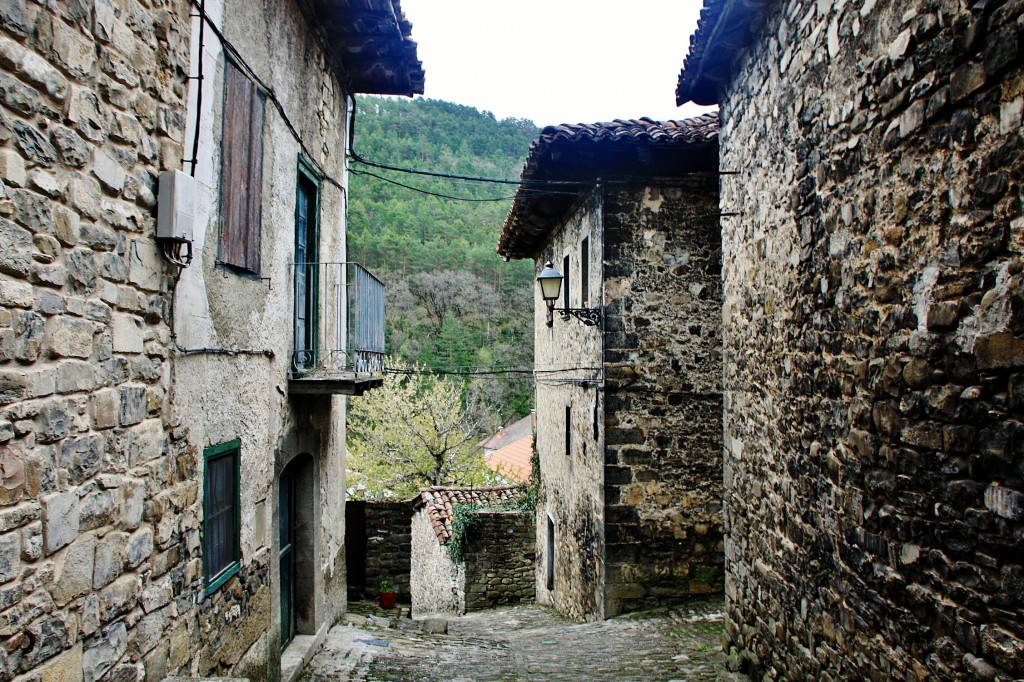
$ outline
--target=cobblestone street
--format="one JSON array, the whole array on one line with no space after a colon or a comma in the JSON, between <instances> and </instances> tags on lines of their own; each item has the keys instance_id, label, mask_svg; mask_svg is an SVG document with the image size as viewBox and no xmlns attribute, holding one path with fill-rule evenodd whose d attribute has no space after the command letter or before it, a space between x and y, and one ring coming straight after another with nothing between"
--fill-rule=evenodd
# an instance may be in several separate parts
<instances>
[{"instance_id":1,"label":"cobblestone street","mask_svg":"<svg viewBox=\"0 0 1024 682\"><path fill-rule=\"evenodd\" d=\"M422 631L421 622L369 613L351 613L330 631L324 645L299 678L305 681L340 680L413 682L473 682L530 680L591 682L641 680L648 682L675 680L747 680L745 676L728 672L720 643L724 616L721 596L693 600L676 608L623 616L603 622L578 624L566 621L549 609L534 605L474 612L448 621L448 634L435 634ZM366 610L353 603L352 611Z\"/></svg>"}]
</instances>

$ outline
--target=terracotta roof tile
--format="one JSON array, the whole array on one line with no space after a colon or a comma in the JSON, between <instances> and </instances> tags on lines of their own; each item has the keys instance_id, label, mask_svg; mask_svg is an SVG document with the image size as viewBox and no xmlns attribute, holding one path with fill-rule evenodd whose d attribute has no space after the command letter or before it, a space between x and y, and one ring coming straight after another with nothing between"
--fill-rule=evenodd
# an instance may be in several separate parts
<instances>
[{"instance_id":1,"label":"terracotta roof tile","mask_svg":"<svg viewBox=\"0 0 1024 682\"><path fill-rule=\"evenodd\" d=\"M531 435L509 443L485 456L485 462L489 468L506 477L522 483L528 481L532 467L531 459L533 451Z\"/></svg>"},{"instance_id":2,"label":"terracotta roof tile","mask_svg":"<svg viewBox=\"0 0 1024 682\"><path fill-rule=\"evenodd\" d=\"M545 240L550 230L561 221L578 199L591 191L602 177L679 177L694 172L713 172L717 170L718 113L713 112L685 120L658 122L645 117L638 120L617 120L605 123L547 126L541 132L538 140L532 144L520 178L525 182L519 188L503 227L497 250L500 255L511 258L532 257ZM551 186L530 184L535 181L562 183Z\"/></svg>"},{"instance_id":3,"label":"terracotta roof tile","mask_svg":"<svg viewBox=\"0 0 1024 682\"><path fill-rule=\"evenodd\" d=\"M460 504L493 505L520 500L522 494L518 486L503 486L499 487L471 488L456 488L434 487L422 490L415 504L416 508L422 507L426 509L431 525L440 543L445 544L452 535L451 522L455 506Z\"/></svg>"}]
</instances>

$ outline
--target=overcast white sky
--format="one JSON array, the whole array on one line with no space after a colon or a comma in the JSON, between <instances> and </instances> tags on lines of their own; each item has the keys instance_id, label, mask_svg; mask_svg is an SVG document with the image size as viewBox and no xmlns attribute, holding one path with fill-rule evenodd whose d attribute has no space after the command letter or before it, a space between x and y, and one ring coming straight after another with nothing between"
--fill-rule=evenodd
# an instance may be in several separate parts
<instances>
[{"instance_id":1,"label":"overcast white sky","mask_svg":"<svg viewBox=\"0 0 1024 682\"><path fill-rule=\"evenodd\" d=\"M701 0L644 0L640 2L597 0L401 0L402 9L413 24L413 33L426 74L425 96L460 103L493 112L499 119L510 117L531 119L540 126L562 123L590 123L647 116L657 120L686 118L710 109L689 104L677 109L674 98L675 87L702 4Z\"/></svg>"}]
</instances>

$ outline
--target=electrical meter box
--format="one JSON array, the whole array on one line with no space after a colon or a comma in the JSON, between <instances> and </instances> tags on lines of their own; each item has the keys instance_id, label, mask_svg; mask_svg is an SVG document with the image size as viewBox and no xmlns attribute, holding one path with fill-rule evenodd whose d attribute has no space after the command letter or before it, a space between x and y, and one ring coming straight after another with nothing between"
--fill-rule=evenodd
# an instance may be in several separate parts
<instances>
[{"instance_id":1,"label":"electrical meter box","mask_svg":"<svg viewBox=\"0 0 1024 682\"><path fill-rule=\"evenodd\" d=\"M195 179L183 172L175 170L162 172L159 177L157 227L157 239L192 243L193 237L193 225L195 217Z\"/></svg>"}]
</instances>

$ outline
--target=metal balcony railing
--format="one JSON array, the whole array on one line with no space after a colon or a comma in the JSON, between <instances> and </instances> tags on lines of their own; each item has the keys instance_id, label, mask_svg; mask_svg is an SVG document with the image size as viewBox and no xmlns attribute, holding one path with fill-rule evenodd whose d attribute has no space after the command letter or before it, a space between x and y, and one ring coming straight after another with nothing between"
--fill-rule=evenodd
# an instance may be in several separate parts
<instances>
[{"instance_id":1,"label":"metal balcony railing","mask_svg":"<svg viewBox=\"0 0 1024 682\"><path fill-rule=\"evenodd\" d=\"M360 264L346 262L326 263L294 263L294 347L291 370L293 378L333 378L343 374L381 373L384 368L385 334L385 284Z\"/></svg>"}]
</instances>

